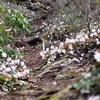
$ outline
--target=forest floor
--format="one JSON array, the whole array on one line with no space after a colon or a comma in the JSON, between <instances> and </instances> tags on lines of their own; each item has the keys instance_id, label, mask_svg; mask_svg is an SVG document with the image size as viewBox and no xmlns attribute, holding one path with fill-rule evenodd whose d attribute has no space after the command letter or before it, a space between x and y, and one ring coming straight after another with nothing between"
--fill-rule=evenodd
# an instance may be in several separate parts
<instances>
[{"instance_id":1,"label":"forest floor","mask_svg":"<svg viewBox=\"0 0 100 100\"><path fill-rule=\"evenodd\" d=\"M81 78L82 73L86 72L87 70L87 66L91 66L94 61L93 56L93 54L87 55L87 52L84 52L84 54L86 57L86 58L84 57L82 61L75 60L71 61L68 60L68 56L70 56L70 58L74 58L74 57L79 59L80 56L78 52L75 54L78 54L73 56L70 54L65 54L58 59L53 62L50 65L46 64L48 65L43 64L45 63L40 54L40 53L42 50L42 40L36 37L35 39L34 33L30 36L29 36L25 34L25 38L24 40L22 35L19 35L16 39L16 41L15 46L21 48L19 47L24 47L25 61L27 65L30 70L29 81L28 79L27 86L28 86L27 89L22 89L19 91L17 91L6 94L0 96L0 100L87 100L85 99L75 99L77 95L73 95L70 91L69 93L68 90L70 87L76 80ZM57 16L57 12L53 11L53 14L47 13L46 14L48 15L43 14L43 13L38 17L29 19L32 28L31 29L33 32L34 30L38 31L43 25L44 23L44 29L47 28L45 27L51 23L51 27L53 25L53 21ZM77 48L79 52L86 50L86 48L83 48L82 45L81 43ZM43 31L42 33L43 34L39 36L43 36L47 41L49 40L45 37L45 33L50 29ZM36 12L37 14L39 13L37 12ZM41 32L41 30L39 31ZM91 62L92 60L92 64ZM47 17L49 18L46 18ZM36 39L38 40L35 40ZM37 42L34 42L35 41Z\"/></svg>"}]
</instances>

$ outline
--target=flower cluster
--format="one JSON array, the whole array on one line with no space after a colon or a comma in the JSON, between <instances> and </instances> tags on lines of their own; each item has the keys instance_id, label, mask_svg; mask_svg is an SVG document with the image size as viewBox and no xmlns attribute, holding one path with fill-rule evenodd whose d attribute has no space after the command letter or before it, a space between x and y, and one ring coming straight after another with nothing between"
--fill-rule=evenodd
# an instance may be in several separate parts
<instances>
[{"instance_id":1,"label":"flower cluster","mask_svg":"<svg viewBox=\"0 0 100 100\"><path fill-rule=\"evenodd\" d=\"M22 28L23 32L25 28L29 23L25 17L24 19L24 17L20 12L16 11L13 12L12 10L8 10L4 9L4 7L0 5L0 12L1 16L0 23L0 91L5 91L5 92L18 90L18 88L23 88L23 86L27 83L21 79L28 79L29 71L29 70L26 65L23 57L23 53L24 47L18 48L17 49L16 45L14 45L15 36L14 34L10 34L12 33L11 30L12 30L11 27L13 27L13 29L18 29L19 32L19 34ZM19 21L20 18L23 21ZM14 20L17 19L19 20L16 20L16 23ZM28 26L27 29L28 31ZM11 17L12 16L14 17ZM12 21L13 20L13 23ZM21 25L23 26L20 26ZM16 31L15 32L16 34Z\"/></svg>"},{"instance_id":2,"label":"flower cluster","mask_svg":"<svg viewBox=\"0 0 100 100\"><path fill-rule=\"evenodd\" d=\"M100 62L100 50L98 48L95 52L94 57L97 62Z\"/></svg>"},{"instance_id":3,"label":"flower cluster","mask_svg":"<svg viewBox=\"0 0 100 100\"><path fill-rule=\"evenodd\" d=\"M25 77L27 77L28 73L29 75L29 69L28 71L26 64L25 66L25 62L21 59L19 58L21 57L12 58L7 55L7 53L3 52L1 53L2 59L0 61L0 74L5 76L5 74L7 78L11 78L12 76L16 78L17 79Z\"/></svg>"},{"instance_id":4,"label":"flower cluster","mask_svg":"<svg viewBox=\"0 0 100 100\"><path fill-rule=\"evenodd\" d=\"M100 29L97 29L97 32L96 29L92 29L90 35L88 32L87 33L85 29L84 29L80 31L74 39L72 39L66 38L66 41L64 42L69 43L73 43L73 44L77 42L87 42L91 40L91 38L95 37L95 40L97 43L98 45L99 43L98 37L97 39L96 37L100 36L98 35L100 31Z\"/></svg>"},{"instance_id":5,"label":"flower cluster","mask_svg":"<svg viewBox=\"0 0 100 100\"><path fill-rule=\"evenodd\" d=\"M64 43L62 42L59 43L61 44L57 47L56 45L56 47L52 45L50 48L46 48L46 49L40 52L40 54L42 57L42 59L48 59L48 63L50 63L56 59L57 59L57 56L61 56L61 55L66 53L66 51L64 47Z\"/></svg>"},{"instance_id":6,"label":"flower cluster","mask_svg":"<svg viewBox=\"0 0 100 100\"><path fill-rule=\"evenodd\" d=\"M50 48L45 48L45 50L41 51L40 54L42 57L42 59L47 59L48 57L48 63L50 63L50 62L55 60L57 58L58 54L61 55L61 54L65 54L66 52L73 55L74 53L74 45L77 43L84 43L88 42L86 43L90 42L92 37L94 37L94 41L98 44L96 45L100 44L100 42L98 36L100 29L93 29L95 28L91 29L91 33L89 35L88 31L87 34L85 29L84 29L79 32L76 36L75 38L65 38L67 39L63 42L60 42L58 48L56 45L56 47L52 45ZM84 54L81 54L82 58L84 56ZM97 58L97 54L95 52L96 56L95 58ZM81 58L80 58L81 61L83 59ZM57 44L59 42L58 40ZM75 59L74 61L76 61Z\"/></svg>"},{"instance_id":7,"label":"flower cluster","mask_svg":"<svg viewBox=\"0 0 100 100\"><path fill-rule=\"evenodd\" d=\"M93 96L95 95L91 96L87 99L90 100L100 100L100 96L99 95L95 96Z\"/></svg>"}]
</instances>

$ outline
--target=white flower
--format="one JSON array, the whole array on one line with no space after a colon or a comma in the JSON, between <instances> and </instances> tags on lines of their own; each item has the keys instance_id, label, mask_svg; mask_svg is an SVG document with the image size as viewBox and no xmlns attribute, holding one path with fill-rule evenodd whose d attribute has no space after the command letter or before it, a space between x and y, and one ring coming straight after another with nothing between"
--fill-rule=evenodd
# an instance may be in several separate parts
<instances>
[{"instance_id":1,"label":"white flower","mask_svg":"<svg viewBox=\"0 0 100 100\"><path fill-rule=\"evenodd\" d=\"M42 57L44 55L43 51L41 51L40 54Z\"/></svg>"},{"instance_id":2,"label":"white flower","mask_svg":"<svg viewBox=\"0 0 100 100\"><path fill-rule=\"evenodd\" d=\"M92 29L91 32L94 32L92 33L96 32L96 29Z\"/></svg>"},{"instance_id":3,"label":"white flower","mask_svg":"<svg viewBox=\"0 0 100 100\"><path fill-rule=\"evenodd\" d=\"M80 62L79 59L75 58L73 58L72 61L75 61L79 63Z\"/></svg>"},{"instance_id":4,"label":"white flower","mask_svg":"<svg viewBox=\"0 0 100 100\"><path fill-rule=\"evenodd\" d=\"M51 64L51 61L49 60L46 62L49 64Z\"/></svg>"},{"instance_id":5,"label":"white flower","mask_svg":"<svg viewBox=\"0 0 100 100\"><path fill-rule=\"evenodd\" d=\"M14 60L11 60L10 65L13 65L11 66L15 65L15 64Z\"/></svg>"},{"instance_id":6,"label":"white flower","mask_svg":"<svg viewBox=\"0 0 100 100\"><path fill-rule=\"evenodd\" d=\"M22 73L24 76L28 74L29 74L29 70L27 69L28 70L24 70Z\"/></svg>"},{"instance_id":7,"label":"white flower","mask_svg":"<svg viewBox=\"0 0 100 100\"><path fill-rule=\"evenodd\" d=\"M51 50L50 53L51 55L55 53L56 51L55 50Z\"/></svg>"},{"instance_id":8,"label":"white flower","mask_svg":"<svg viewBox=\"0 0 100 100\"><path fill-rule=\"evenodd\" d=\"M23 77L23 74L21 72L17 72L14 76L14 77L19 78Z\"/></svg>"},{"instance_id":9,"label":"white flower","mask_svg":"<svg viewBox=\"0 0 100 100\"><path fill-rule=\"evenodd\" d=\"M97 62L100 62L100 51L98 50L96 50L94 55L94 59L95 58Z\"/></svg>"},{"instance_id":10,"label":"white flower","mask_svg":"<svg viewBox=\"0 0 100 100\"><path fill-rule=\"evenodd\" d=\"M68 62L71 63L72 63L72 59L68 58Z\"/></svg>"},{"instance_id":11,"label":"white flower","mask_svg":"<svg viewBox=\"0 0 100 100\"><path fill-rule=\"evenodd\" d=\"M80 39L82 36L78 34L76 37L76 39Z\"/></svg>"},{"instance_id":12,"label":"white flower","mask_svg":"<svg viewBox=\"0 0 100 100\"><path fill-rule=\"evenodd\" d=\"M24 66L25 65L23 60L21 63L21 66Z\"/></svg>"},{"instance_id":13,"label":"white flower","mask_svg":"<svg viewBox=\"0 0 100 100\"><path fill-rule=\"evenodd\" d=\"M94 40L99 41L99 39L97 38Z\"/></svg>"},{"instance_id":14,"label":"white flower","mask_svg":"<svg viewBox=\"0 0 100 100\"><path fill-rule=\"evenodd\" d=\"M64 22L60 22L60 25L64 24Z\"/></svg>"},{"instance_id":15,"label":"white flower","mask_svg":"<svg viewBox=\"0 0 100 100\"><path fill-rule=\"evenodd\" d=\"M50 38L50 35L49 35L46 37Z\"/></svg>"},{"instance_id":16,"label":"white flower","mask_svg":"<svg viewBox=\"0 0 100 100\"><path fill-rule=\"evenodd\" d=\"M82 52L81 56L83 57L84 55Z\"/></svg>"},{"instance_id":17,"label":"white flower","mask_svg":"<svg viewBox=\"0 0 100 100\"><path fill-rule=\"evenodd\" d=\"M24 64L23 69L27 69L27 65L26 67Z\"/></svg>"},{"instance_id":18,"label":"white flower","mask_svg":"<svg viewBox=\"0 0 100 100\"><path fill-rule=\"evenodd\" d=\"M2 54L2 57L6 58L7 56L8 55L4 52L2 52L1 56Z\"/></svg>"},{"instance_id":19,"label":"white flower","mask_svg":"<svg viewBox=\"0 0 100 100\"><path fill-rule=\"evenodd\" d=\"M51 61L54 61L56 58L56 56L54 55L51 56Z\"/></svg>"},{"instance_id":20,"label":"white flower","mask_svg":"<svg viewBox=\"0 0 100 100\"><path fill-rule=\"evenodd\" d=\"M83 58L81 57L78 59L83 60Z\"/></svg>"},{"instance_id":21,"label":"white flower","mask_svg":"<svg viewBox=\"0 0 100 100\"><path fill-rule=\"evenodd\" d=\"M25 49L24 45L22 48L23 49Z\"/></svg>"},{"instance_id":22,"label":"white flower","mask_svg":"<svg viewBox=\"0 0 100 100\"><path fill-rule=\"evenodd\" d=\"M14 72L16 70L17 66L11 66L11 68Z\"/></svg>"},{"instance_id":23,"label":"white flower","mask_svg":"<svg viewBox=\"0 0 100 100\"><path fill-rule=\"evenodd\" d=\"M75 53L72 51L72 50L68 52L73 55Z\"/></svg>"},{"instance_id":24,"label":"white flower","mask_svg":"<svg viewBox=\"0 0 100 100\"><path fill-rule=\"evenodd\" d=\"M1 71L5 69L6 67L5 63L4 65L3 63L1 66L0 64L0 69Z\"/></svg>"},{"instance_id":25,"label":"white flower","mask_svg":"<svg viewBox=\"0 0 100 100\"><path fill-rule=\"evenodd\" d=\"M83 36L80 40L81 42L85 42L85 38Z\"/></svg>"},{"instance_id":26,"label":"white flower","mask_svg":"<svg viewBox=\"0 0 100 100\"><path fill-rule=\"evenodd\" d=\"M54 49L54 46L49 47L52 49Z\"/></svg>"},{"instance_id":27,"label":"white flower","mask_svg":"<svg viewBox=\"0 0 100 100\"><path fill-rule=\"evenodd\" d=\"M86 73L85 72L84 77L87 78L91 77L91 73Z\"/></svg>"},{"instance_id":28,"label":"white flower","mask_svg":"<svg viewBox=\"0 0 100 100\"><path fill-rule=\"evenodd\" d=\"M57 52L59 48L57 47L55 47L54 51L55 49L55 52Z\"/></svg>"},{"instance_id":29,"label":"white flower","mask_svg":"<svg viewBox=\"0 0 100 100\"><path fill-rule=\"evenodd\" d=\"M97 36L97 32L94 32L93 35L96 36Z\"/></svg>"},{"instance_id":30,"label":"white flower","mask_svg":"<svg viewBox=\"0 0 100 100\"><path fill-rule=\"evenodd\" d=\"M53 85L55 85L56 87L57 83L56 80L55 82L54 80Z\"/></svg>"},{"instance_id":31,"label":"white flower","mask_svg":"<svg viewBox=\"0 0 100 100\"><path fill-rule=\"evenodd\" d=\"M18 59L14 60L14 62L15 64L19 64L20 63L20 59Z\"/></svg>"},{"instance_id":32,"label":"white flower","mask_svg":"<svg viewBox=\"0 0 100 100\"><path fill-rule=\"evenodd\" d=\"M46 51L41 51L40 54L42 56L44 56L46 53Z\"/></svg>"},{"instance_id":33,"label":"white flower","mask_svg":"<svg viewBox=\"0 0 100 100\"><path fill-rule=\"evenodd\" d=\"M9 68L8 66L6 69L5 67L5 72L10 72L11 70L10 66Z\"/></svg>"},{"instance_id":34,"label":"white flower","mask_svg":"<svg viewBox=\"0 0 100 100\"><path fill-rule=\"evenodd\" d=\"M71 39L70 38L69 43L75 43L75 39Z\"/></svg>"},{"instance_id":35,"label":"white flower","mask_svg":"<svg viewBox=\"0 0 100 100\"><path fill-rule=\"evenodd\" d=\"M95 35L92 33L91 32L90 37L93 37Z\"/></svg>"},{"instance_id":36,"label":"white flower","mask_svg":"<svg viewBox=\"0 0 100 100\"><path fill-rule=\"evenodd\" d=\"M61 49L58 49L58 53L60 54L61 53Z\"/></svg>"},{"instance_id":37,"label":"white flower","mask_svg":"<svg viewBox=\"0 0 100 100\"><path fill-rule=\"evenodd\" d=\"M65 55L66 51L65 49L60 50L63 52L61 53L64 53Z\"/></svg>"},{"instance_id":38,"label":"white flower","mask_svg":"<svg viewBox=\"0 0 100 100\"><path fill-rule=\"evenodd\" d=\"M99 46L100 42L98 38L95 39L97 46L98 44Z\"/></svg>"},{"instance_id":39,"label":"white flower","mask_svg":"<svg viewBox=\"0 0 100 100\"><path fill-rule=\"evenodd\" d=\"M96 43L98 46L100 43L98 40Z\"/></svg>"},{"instance_id":40,"label":"white flower","mask_svg":"<svg viewBox=\"0 0 100 100\"><path fill-rule=\"evenodd\" d=\"M12 60L11 57L8 57L7 60L7 62L10 62Z\"/></svg>"},{"instance_id":41,"label":"white flower","mask_svg":"<svg viewBox=\"0 0 100 100\"><path fill-rule=\"evenodd\" d=\"M42 54L42 59L45 59L46 57L45 53L43 56Z\"/></svg>"},{"instance_id":42,"label":"white flower","mask_svg":"<svg viewBox=\"0 0 100 100\"><path fill-rule=\"evenodd\" d=\"M41 51L40 54L43 60L44 59L45 59L47 55L47 52L45 51Z\"/></svg>"},{"instance_id":43,"label":"white flower","mask_svg":"<svg viewBox=\"0 0 100 100\"><path fill-rule=\"evenodd\" d=\"M52 27L56 28L58 26L55 25Z\"/></svg>"},{"instance_id":44,"label":"white flower","mask_svg":"<svg viewBox=\"0 0 100 100\"><path fill-rule=\"evenodd\" d=\"M71 44L69 44L69 49L72 50L73 49L73 45Z\"/></svg>"},{"instance_id":45,"label":"white flower","mask_svg":"<svg viewBox=\"0 0 100 100\"><path fill-rule=\"evenodd\" d=\"M64 42L60 42L60 46L58 47L63 47L64 46Z\"/></svg>"},{"instance_id":46,"label":"white flower","mask_svg":"<svg viewBox=\"0 0 100 100\"><path fill-rule=\"evenodd\" d=\"M46 48L46 52L49 52L49 48Z\"/></svg>"},{"instance_id":47,"label":"white flower","mask_svg":"<svg viewBox=\"0 0 100 100\"><path fill-rule=\"evenodd\" d=\"M100 30L100 29L98 29L97 31L99 34Z\"/></svg>"},{"instance_id":48,"label":"white flower","mask_svg":"<svg viewBox=\"0 0 100 100\"><path fill-rule=\"evenodd\" d=\"M60 27L57 29L60 30Z\"/></svg>"},{"instance_id":49,"label":"white flower","mask_svg":"<svg viewBox=\"0 0 100 100\"><path fill-rule=\"evenodd\" d=\"M87 34L84 36L86 40L87 38L88 40L88 35Z\"/></svg>"},{"instance_id":50,"label":"white flower","mask_svg":"<svg viewBox=\"0 0 100 100\"><path fill-rule=\"evenodd\" d=\"M92 96L87 99L89 100L100 100L100 96L98 95L96 96Z\"/></svg>"},{"instance_id":51,"label":"white flower","mask_svg":"<svg viewBox=\"0 0 100 100\"><path fill-rule=\"evenodd\" d=\"M70 43L70 39L66 38L65 43Z\"/></svg>"},{"instance_id":52,"label":"white flower","mask_svg":"<svg viewBox=\"0 0 100 100\"><path fill-rule=\"evenodd\" d=\"M22 85L26 83L25 81L19 80L20 84Z\"/></svg>"}]
</instances>

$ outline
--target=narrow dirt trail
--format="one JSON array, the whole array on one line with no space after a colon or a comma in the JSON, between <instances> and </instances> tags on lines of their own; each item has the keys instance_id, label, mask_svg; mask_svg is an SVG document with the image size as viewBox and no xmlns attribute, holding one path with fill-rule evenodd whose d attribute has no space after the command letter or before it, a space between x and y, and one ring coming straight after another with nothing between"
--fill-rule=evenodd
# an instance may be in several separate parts
<instances>
[{"instance_id":1,"label":"narrow dirt trail","mask_svg":"<svg viewBox=\"0 0 100 100\"><path fill-rule=\"evenodd\" d=\"M51 24L51 28L53 24L54 26L54 15L51 15L49 19L48 17L47 19L43 12L41 15L41 16L31 19L30 21L33 33L32 36L27 36L24 38L28 41L23 41L25 40L21 38L24 36L19 36L20 40L22 40L21 42L17 41L15 42L16 47L24 47L24 51L23 49L25 55L24 57L27 65L30 70L29 80L27 82L27 86L29 86L25 89L7 94L3 95L1 95L0 100L73 100L66 97L68 96L66 95L70 96L70 94L68 94L68 89L73 82L78 79L81 78L82 72L83 74L86 70L87 69L80 64L80 63L84 64L82 63L88 64L88 62L84 62L89 58L89 59L93 57L88 57L87 52L86 55L83 51L84 51L84 48L80 48L83 46L81 44L79 47L77 46L79 50L77 51L82 51L84 54L87 58L86 60L84 57L83 62L73 61L69 61L68 59L69 55L71 59L74 56L66 54L61 57L53 62L49 65L45 65L45 61L43 61L41 55L40 57L40 53L42 49L42 40L40 41L34 42L35 37L33 40L28 39L35 36L34 35L34 34L40 32L41 36L47 37L44 35L47 35L46 32L51 31L49 27L49 29L46 28ZM49 15L48 16L49 18L50 13L45 13ZM43 30L41 33L41 29ZM79 52L78 52L79 54L81 53ZM44 28L43 26L44 23ZM87 49L86 47L85 49ZM70 35L69 36L70 38ZM78 59L78 56L77 57Z\"/></svg>"}]
</instances>

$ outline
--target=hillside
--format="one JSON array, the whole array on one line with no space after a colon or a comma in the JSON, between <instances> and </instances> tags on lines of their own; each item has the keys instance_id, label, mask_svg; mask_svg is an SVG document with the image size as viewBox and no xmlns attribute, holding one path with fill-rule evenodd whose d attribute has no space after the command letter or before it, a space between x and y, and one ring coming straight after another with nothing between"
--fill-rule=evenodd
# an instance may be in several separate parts
<instances>
[{"instance_id":1,"label":"hillside","mask_svg":"<svg viewBox=\"0 0 100 100\"><path fill-rule=\"evenodd\" d=\"M100 29L99 25L100 19L100 0L72 0L74 1L68 0L31 0L31 2L28 0L0 0L0 15L0 23L2 27L0 27L0 33L2 36L0 38L0 47L1 45L0 54L0 65L1 69L0 78L0 100L100 100L100 89L99 91L100 85ZM12 65L11 59L10 61L4 53L4 52L8 53L10 58L11 56L13 61L17 63L18 67L14 68L15 64L14 62L13 67L7 63L7 68L9 67L11 71L6 68L2 69L2 64L8 60ZM19 51L17 50L23 51L19 54L23 54L23 58L19 56L15 53L15 57L10 54L10 50L6 51L8 49L8 43L14 50ZM13 39L14 41L13 43L8 39L10 35ZM5 33L7 37L7 44L5 44L6 40L5 36L3 35L1 33ZM17 58L21 60L19 65ZM2 9L6 10L2 14ZM6 17L4 17L4 14L8 14ZM5 73L1 70L6 70ZM18 13L21 11L22 15ZM24 75L22 77L21 71ZM4 27L5 31L1 28Z\"/></svg>"}]
</instances>

